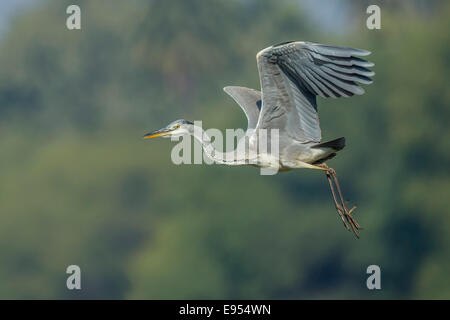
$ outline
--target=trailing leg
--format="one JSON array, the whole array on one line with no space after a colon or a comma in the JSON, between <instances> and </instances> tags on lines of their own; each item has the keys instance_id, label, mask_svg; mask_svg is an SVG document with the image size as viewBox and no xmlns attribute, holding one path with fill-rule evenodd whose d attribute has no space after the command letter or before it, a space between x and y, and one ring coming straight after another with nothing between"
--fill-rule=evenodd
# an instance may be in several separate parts
<instances>
[{"instance_id":1,"label":"trailing leg","mask_svg":"<svg viewBox=\"0 0 450 320\"><path fill-rule=\"evenodd\" d=\"M356 208L356 206L352 207L349 211L346 207L345 202L337 177L336 173L334 169L330 168L324 163L319 165L318 166L322 168L322 170L326 171L326 175L328 180L335 204L336 208L344 223L345 227L349 230L348 224L350 225L353 232L358 239L359 237L358 230L362 228L360 226L351 214ZM335 190L334 189L334 184L338 192L340 203L338 203Z\"/></svg>"}]
</instances>

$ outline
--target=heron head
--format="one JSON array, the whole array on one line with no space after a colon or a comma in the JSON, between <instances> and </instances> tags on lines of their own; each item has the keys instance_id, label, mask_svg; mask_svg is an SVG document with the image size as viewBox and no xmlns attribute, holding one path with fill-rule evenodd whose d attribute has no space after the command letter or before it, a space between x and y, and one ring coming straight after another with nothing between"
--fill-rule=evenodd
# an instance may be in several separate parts
<instances>
[{"instance_id":1,"label":"heron head","mask_svg":"<svg viewBox=\"0 0 450 320\"><path fill-rule=\"evenodd\" d=\"M143 136L146 139L157 137L177 137L189 134L191 128L192 128L193 124L192 122L182 119L171 122L169 125L158 130L153 131Z\"/></svg>"}]
</instances>

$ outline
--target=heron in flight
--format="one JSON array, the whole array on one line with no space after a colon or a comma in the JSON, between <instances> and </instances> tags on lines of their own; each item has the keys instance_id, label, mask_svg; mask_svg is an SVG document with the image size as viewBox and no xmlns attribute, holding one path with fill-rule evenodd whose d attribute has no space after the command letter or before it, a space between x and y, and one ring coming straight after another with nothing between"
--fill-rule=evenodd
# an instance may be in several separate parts
<instances>
[{"instance_id":1,"label":"heron in flight","mask_svg":"<svg viewBox=\"0 0 450 320\"><path fill-rule=\"evenodd\" d=\"M143 138L151 138L160 136L167 137L191 135L200 142L206 155L217 163L227 165L252 165L264 168L275 168L281 171L305 168L318 170L325 172L331 191L335 207L347 230L352 230L357 238L360 227L352 215L356 207L347 208L335 171L324 163L345 147L345 137L321 143L321 135L316 96L338 98L364 94L364 89L357 84L371 84L374 72L368 69L375 65L356 56L368 56L370 51L346 47L299 41L290 41L271 46L260 51L256 56L262 92L252 89L234 86L225 87L224 91L231 96L244 111L248 120L248 128L244 136L238 143L248 142L248 148L236 148L233 157L227 157L230 152L223 153L213 147L211 140L201 128L186 120L177 120L163 128L146 134ZM277 128L279 153L277 157L259 149L257 141L263 137L261 132Z\"/></svg>"}]
</instances>

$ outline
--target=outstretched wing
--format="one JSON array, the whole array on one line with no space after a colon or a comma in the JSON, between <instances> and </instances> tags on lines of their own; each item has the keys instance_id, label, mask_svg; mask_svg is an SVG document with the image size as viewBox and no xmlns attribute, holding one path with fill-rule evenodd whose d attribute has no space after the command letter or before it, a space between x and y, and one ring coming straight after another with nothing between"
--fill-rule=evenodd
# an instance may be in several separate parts
<instances>
[{"instance_id":1,"label":"outstretched wing","mask_svg":"<svg viewBox=\"0 0 450 320\"><path fill-rule=\"evenodd\" d=\"M356 57L370 55L369 51L338 46L327 45L309 42L290 42L265 48L257 54L257 59L262 91L262 108L258 121L257 128L269 129L278 128L280 136L288 137L301 142L313 141L320 142L321 134L316 100L316 96L337 98L363 94L364 90L357 83L369 84L373 81L369 77L375 74L367 68L375 64Z\"/></svg>"},{"instance_id":2,"label":"outstretched wing","mask_svg":"<svg viewBox=\"0 0 450 320\"><path fill-rule=\"evenodd\" d=\"M235 100L238 105L242 108L246 115L248 120L248 129L255 129L258 120L261 107L261 92L253 89L243 87L235 86L227 86L222 89Z\"/></svg>"}]
</instances>

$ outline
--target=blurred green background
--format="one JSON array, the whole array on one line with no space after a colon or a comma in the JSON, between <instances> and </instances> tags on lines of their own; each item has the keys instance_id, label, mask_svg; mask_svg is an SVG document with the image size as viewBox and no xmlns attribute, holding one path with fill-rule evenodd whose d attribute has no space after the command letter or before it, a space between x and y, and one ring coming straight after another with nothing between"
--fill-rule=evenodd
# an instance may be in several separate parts
<instances>
[{"instance_id":1,"label":"blurred green background","mask_svg":"<svg viewBox=\"0 0 450 320\"><path fill-rule=\"evenodd\" d=\"M55 299L89 298L186 299L309 299L450 298L450 130L450 83L448 73L450 69L450 3L443 1L345 1L339 2L242 0L64 1L31 2L12 12L0 36L0 298ZM141 140L141 135L177 119L203 120L203 128L246 128L245 115L221 89L228 84L259 88L255 55L261 48L287 40L305 40L370 49L376 76L364 95L348 99L318 100L324 139L346 136L347 148L328 164L336 168L346 197L358 206L355 216L364 228L358 241L344 229L333 206L325 175L303 170L262 177L255 168L208 165L173 165L169 155L174 144L167 139ZM82 31L66 30L66 7L74 2L81 7ZM66 287L66 268L73 263L82 269L82 291L69 291ZM366 267L372 264L380 265L382 290L369 291L366 287ZM382 30L366 29L367 5L379 4L382 12ZM1 9L7 11L14 1L5 1Z\"/></svg>"}]
</instances>

